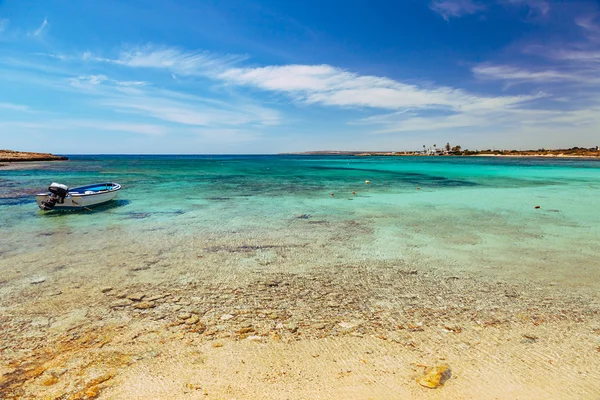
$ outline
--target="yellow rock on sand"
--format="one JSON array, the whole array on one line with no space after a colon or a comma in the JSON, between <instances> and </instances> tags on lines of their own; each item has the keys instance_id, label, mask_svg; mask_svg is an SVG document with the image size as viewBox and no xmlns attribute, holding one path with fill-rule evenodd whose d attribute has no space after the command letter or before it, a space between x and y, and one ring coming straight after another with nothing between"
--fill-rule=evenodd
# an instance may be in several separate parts
<instances>
[{"instance_id":1,"label":"yellow rock on sand","mask_svg":"<svg viewBox=\"0 0 600 400\"><path fill-rule=\"evenodd\" d=\"M444 385L445 381L449 379L451 375L451 371L448 365L440 365L438 366L430 367L425 371L425 375L421 377L417 378L417 382L421 385L428 388L436 388L440 387Z\"/></svg>"}]
</instances>

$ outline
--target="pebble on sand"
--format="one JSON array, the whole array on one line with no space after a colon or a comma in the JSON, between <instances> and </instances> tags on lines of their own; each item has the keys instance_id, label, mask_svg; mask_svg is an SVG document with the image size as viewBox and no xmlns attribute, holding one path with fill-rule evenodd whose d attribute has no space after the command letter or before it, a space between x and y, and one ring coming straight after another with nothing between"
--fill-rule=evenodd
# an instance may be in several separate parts
<instances>
[{"instance_id":1,"label":"pebble on sand","mask_svg":"<svg viewBox=\"0 0 600 400\"><path fill-rule=\"evenodd\" d=\"M139 309L148 309L153 308L155 307L155 303L146 301L142 301L134 304L134 308Z\"/></svg>"},{"instance_id":2,"label":"pebble on sand","mask_svg":"<svg viewBox=\"0 0 600 400\"><path fill-rule=\"evenodd\" d=\"M126 299L120 299L112 303L110 307L113 308L119 308L129 306L131 303L131 301Z\"/></svg>"},{"instance_id":3,"label":"pebble on sand","mask_svg":"<svg viewBox=\"0 0 600 400\"><path fill-rule=\"evenodd\" d=\"M143 294L137 293L135 294L127 295L127 298L133 301L140 301L146 296Z\"/></svg>"},{"instance_id":4,"label":"pebble on sand","mask_svg":"<svg viewBox=\"0 0 600 400\"><path fill-rule=\"evenodd\" d=\"M177 315L177 319L178 318L182 320L186 320L190 318L191 318L191 313L187 312L182 312Z\"/></svg>"},{"instance_id":5,"label":"pebble on sand","mask_svg":"<svg viewBox=\"0 0 600 400\"><path fill-rule=\"evenodd\" d=\"M422 386L429 388L437 388L443 386L446 381L451 377L451 371L448 365L442 365L431 367L426 370L424 376L417 378L417 382Z\"/></svg>"}]
</instances>

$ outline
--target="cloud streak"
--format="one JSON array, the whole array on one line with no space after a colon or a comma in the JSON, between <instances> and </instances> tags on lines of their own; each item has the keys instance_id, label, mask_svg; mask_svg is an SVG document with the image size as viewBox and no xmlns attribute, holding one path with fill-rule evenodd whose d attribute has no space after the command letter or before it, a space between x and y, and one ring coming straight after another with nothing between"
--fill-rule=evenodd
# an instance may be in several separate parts
<instances>
[{"instance_id":1,"label":"cloud streak","mask_svg":"<svg viewBox=\"0 0 600 400\"><path fill-rule=\"evenodd\" d=\"M383 77L360 75L327 65L291 65L256 68L235 68L220 74L219 78L231 84L248 86L267 91L286 94L296 102L344 108L350 107L375 111L388 110L394 113L378 115L349 122L353 124L372 126L371 133L389 133L430 131L463 128L484 128L509 116L510 122L517 126L521 119L518 112L521 108L530 106L534 101L548 96L542 93L508 96L488 96L475 94L459 89L443 86L426 85L420 86L409 84Z\"/></svg>"},{"instance_id":2,"label":"cloud streak","mask_svg":"<svg viewBox=\"0 0 600 400\"><path fill-rule=\"evenodd\" d=\"M549 12L551 8L549 2L542 0L501 0L500 3L505 4L516 6L524 6L529 9L530 17L533 17L537 15L544 16Z\"/></svg>"},{"instance_id":3,"label":"cloud streak","mask_svg":"<svg viewBox=\"0 0 600 400\"><path fill-rule=\"evenodd\" d=\"M486 11L490 7L496 5L516 7L527 7L529 10L529 17L544 16L549 12L551 8L549 3L544 0L498 0L486 2L478 2L474 0L433 0L430 5L430 9L439 14L448 22L451 18L458 18L469 15L475 14Z\"/></svg>"},{"instance_id":4,"label":"cloud streak","mask_svg":"<svg viewBox=\"0 0 600 400\"><path fill-rule=\"evenodd\" d=\"M570 70L560 71L556 69L540 69L536 70L513 66L504 65L482 64L474 67L472 70L475 76L480 79L499 80L508 81L516 83L558 83L577 82L591 84L596 83L600 83L600 79L596 74L583 73L579 70Z\"/></svg>"},{"instance_id":5,"label":"cloud streak","mask_svg":"<svg viewBox=\"0 0 600 400\"><path fill-rule=\"evenodd\" d=\"M49 120L42 122L6 121L0 122L0 127L6 130L18 128L36 131L41 131L54 130L59 131L75 129L83 129L103 131L110 131L132 133L146 135L162 135L168 131L164 126L150 124L136 123L114 122L92 119L62 119L60 120Z\"/></svg>"},{"instance_id":6,"label":"cloud streak","mask_svg":"<svg viewBox=\"0 0 600 400\"><path fill-rule=\"evenodd\" d=\"M485 10L485 6L470 0L435 0L430 4L430 9L439 14L447 21L453 17L460 17L472 14Z\"/></svg>"},{"instance_id":7,"label":"cloud streak","mask_svg":"<svg viewBox=\"0 0 600 400\"><path fill-rule=\"evenodd\" d=\"M164 99L145 96L130 97L112 100L104 100L99 103L116 111L133 114L183 125L210 127L254 125L275 125L279 123L279 116L277 112L259 107L243 107L232 109L217 108L205 105L185 103Z\"/></svg>"},{"instance_id":8,"label":"cloud streak","mask_svg":"<svg viewBox=\"0 0 600 400\"><path fill-rule=\"evenodd\" d=\"M147 85L147 82L141 81L120 81L108 78L105 74L99 74L97 75L86 75L80 76L76 78L69 78L70 84L75 87L87 87L97 85L104 83L110 83L119 86L125 87L140 86Z\"/></svg>"},{"instance_id":9,"label":"cloud streak","mask_svg":"<svg viewBox=\"0 0 600 400\"><path fill-rule=\"evenodd\" d=\"M187 51L174 47L147 45L148 46L138 47L122 51L117 58L107 58L96 56L89 52L83 54L83 59L135 68L163 69L169 71L173 74L177 74L185 76L202 75L224 69L246 59L248 57L237 55L216 55L207 51Z\"/></svg>"},{"instance_id":10,"label":"cloud streak","mask_svg":"<svg viewBox=\"0 0 600 400\"><path fill-rule=\"evenodd\" d=\"M19 104L7 103L0 103L0 110L7 110L23 112L33 112L33 110L28 106Z\"/></svg>"},{"instance_id":11,"label":"cloud streak","mask_svg":"<svg viewBox=\"0 0 600 400\"><path fill-rule=\"evenodd\" d=\"M42 23L36 30L32 32L32 36L37 37L42 33L48 24L47 18L44 18L43 22Z\"/></svg>"},{"instance_id":12,"label":"cloud streak","mask_svg":"<svg viewBox=\"0 0 600 400\"><path fill-rule=\"evenodd\" d=\"M417 109L438 109L471 110L492 107L509 107L538 98L540 95L505 96L493 97L478 96L460 89L442 86L438 87L433 86L427 87L408 84L383 77L361 75L327 65L288 65L286 66L272 66L257 68L239 68L231 69L219 75L219 78L231 84L251 86L264 90L284 93L290 95L294 100L305 103L344 107L364 107L393 110L408 108Z\"/></svg>"}]
</instances>

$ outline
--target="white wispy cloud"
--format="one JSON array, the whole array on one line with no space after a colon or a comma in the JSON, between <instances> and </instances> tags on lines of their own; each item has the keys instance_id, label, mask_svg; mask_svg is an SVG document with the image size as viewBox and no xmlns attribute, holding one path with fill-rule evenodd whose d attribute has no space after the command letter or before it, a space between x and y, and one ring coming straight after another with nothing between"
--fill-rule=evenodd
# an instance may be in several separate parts
<instances>
[{"instance_id":1,"label":"white wispy cloud","mask_svg":"<svg viewBox=\"0 0 600 400\"><path fill-rule=\"evenodd\" d=\"M560 71L553 69L528 69L523 67L519 67L506 65L481 64L473 67L472 71L477 78L483 79L500 80L525 83L538 82L573 82L596 83L600 83L600 77L594 74L584 74L579 70L571 71L573 70Z\"/></svg>"},{"instance_id":2,"label":"white wispy cloud","mask_svg":"<svg viewBox=\"0 0 600 400\"><path fill-rule=\"evenodd\" d=\"M44 30L48 24L47 18L45 17L42 23L36 30L32 32L32 36L36 37L40 35Z\"/></svg>"},{"instance_id":3,"label":"white wispy cloud","mask_svg":"<svg viewBox=\"0 0 600 400\"><path fill-rule=\"evenodd\" d=\"M513 65L486 63L477 65L471 69L478 79L487 79L504 81L508 83L524 83L561 85L565 88L572 88L571 92L583 93L591 91L597 93L600 82L600 40L600 26L595 23L597 13L575 16L571 21L574 32L578 28L583 35L579 38L559 42L537 43L526 46L522 51L528 55L536 58L534 65L528 60L528 65L519 65L520 56Z\"/></svg>"},{"instance_id":4,"label":"white wispy cloud","mask_svg":"<svg viewBox=\"0 0 600 400\"><path fill-rule=\"evenodd\" d=\"M53 63L42 62L30 63L24 61L14 60L8 64L12 69L4 71L0 68L0 80L18 81L23 83L81 95L81 103L86 103L93 109L100 109L117 113L117 119L141 118L161 121L170 125L174 124L189 127L202 127L206 129L220 129L238 127L251 130L280 124L282 120L281 113L277 110L262 106L256 101L242 96L238 98L234 93L225 93L227 101L213 98L204 98L186 93L159 88L146 81L118 80L104 73L63 77L70 70L81 69L81 58L66 56L60 59L60 67L55 67ZM88 53L87 58L93 59ZM107 73L112 69L106 68Z\"/></svg>"},{"instance_id":5,"label":"white wispy cloud","mask_svg":"<svg viewBox=\"0 0 600 400\"><path fill-rule=\"evenodd\" d=\"M584 32L590 40L591 42L598 43L600 42L600 12L597 12L586 15L582 15L577 17L575 21L576 25L583 29Z\"/></svg>"},{"instance_id":6,"label":"white wispy cloud","mask_svg":"<svg viewBox=\"0 0 600 400\"><path fill-rule=\"evenodd\" d=\"M99 75L95 75L81 76L77 78L72 78L70 82L74 85L79 85L83 84L96 85L108 80L108 76L101 74Z\"/></svg>"},{"instance_id":7,"label":"white wispy cloud","mask_svg":"<svg viewBox=\"0 0 600 400\"><path fill-rule=\"evenodd\" d=\"M583 50L572 48L563 48L556 50L551 50L547 53L549 57L559 60L563 60L579 62L584 63L600 63L600 49L591 49Z\"/></svg>"},{"instance_id":8,"label":"white wispy cloud","mask_svg":"<svg viewBox=\"0 0 600 400\"><path fill-rule=\"evenodd\" d=\"M120 81L113 79L108 78L105 74L99 74L97 75L85 75L74 78L69 78L68 80L72 86L81 88L86 87L97 85L104 83L109 83L118 86L126 87L137 86L142 86L147 84L147 82L141 81Z\"/></svg>"},{"instance_id":9,"label":"white wispy cloud","mask_svg":"<svg viewBox=\"0 0 600 400\"><path fill-rule=\"evenodd\" d=\"M0 18L0 33L4 32L8 26L9 22L9 19L4 18Z\"/></svg>"},{"instance_id":10,"label":"white wispy cloud","mask_svg":"<svg viewBox=\"0 0 600 400\"><path fill-rule=\"evenodd\" d=\"M169 131L166 127L158 125L139 123L113 122L109 121L92 119L72 119L64 118L59 120L46 120L42 122L16 121L4 121L0 122L0 127L6 131L13 129L27 129L37 131L49 131L47 130L61 131L73 129L87 129L101 131L111 131L131 133L146 135L161 135Z\"/></svg>"},{"instance_id":11,"label":"white wispy cloud","mask_svg":"<svg viewBox=\"0 0 600 400\"><path fill-rule=\"evenodd\" d=\"M7 103L0 103L0 109L15 111L26 112L33 112L33 110L28 106L19 104Z\"/></svg>"},{"instance_id":12,"label":"white wispy cloud","mask_svg":"<svg viewBox=\"0 0 600 400\"><path fill-rule=\"evenodd\" d=\"M600 105L593 105L585 109L577 110L569 110L519 109L479 110L466 113L454 113L437 115L421 116L415 113L395 113L367 118L354 122L375 127L372 133L377 134L384 134L404 132L433 131L442 131L459 130L463 132L493 131L506 132L522 132L533 129L545 129L549 132L555 130L560 130L586 127L591 129L600 128Z\"/></svg>"},{"instance_id":13,"label":"white wispy cloud","mask_svg":"<svg viewBox=\"0 0 600 400\"><path fill-rule=\"evenodd\" d=\"M441 15L446 21L453 17L460 17L466 15L473 14L486 9L485 5L469 0L435 0L430 5L430 9Z\"/></svg>"},{"instance_id":14,"label":"white wispy cloud","mask_svg":"<svg viewBox=\"0 0 600 400\"><path fill-rule=\"evenodd\" d=\"M533 17L539 15L544 16L550 11L551 7L549 2L544 0L500 0L501 3L516 6L524 6L529 9L530 17Z\"/></svg>"},{"instance_id":15,"label":"white wispy cloud","mask_svg":"<svg viewBox=\"0 0 600 400\"><path fill-rule=\"evenodd\" d=\"M395 112L356 120L349 123L370 126L370 133L386 133L428 131L435 131L462 128L485 128L498 121L507 126L506 121L502 122L503 117L513 116L507 120L515 124L521 119L517 111L530 105L533 101L548 96L543 92L510 96L491 96L481 95L450 87L442 86L409 84L383 77L360 75L327 65L310 66L306 65L290 65L255 68L234 68L223 73L218 76L230 84L243 85L288 95L296 102L329 106L359 108L373 111L390 110Z\"/></svg>"},{"instance_id":16,"label":"white wispy cloud","mask_svg":"<svg viewBox=\"0 0 600 400\"><path fill-rule=\"evenodd\" d=\"M130 113L147 117L184 125L212 127L254 125L277 125L280 121L279 112L258 106L238 105L234 108L214 107L207 104L184 102L153 96L145 93L142 95L104 100L99 103L116 111Z\"/></svg>"},{"instance_id":17,"label":"white wispy cloud","mask_svg":"<svg viewBox=\"0 0 600 400\"><path fill-rule=\"evenodd\" d=\"M73 88L96 97L92 103L119 113L126 113L176 124L207 127L244 126L267 126L276 125L281 122L281 117L278 111L258 105L247 99L227 102L164 89L157 88L142 81L119 81L102 74L97 75L86 75L68 79L69 85Z\"/></svg>"},{"instance_id":18,"label":"white wispy cloud","mask_svg":"<svg viewBox=\"0 0 600 400\"><path fill-rule=\"evenodd\" d=\"M257 68L233 68L221 74L218 77L232 84L252 86L265 90L286 93L296 101L343 107L366 107L395 110L408 108L417 109L429 109L434 108L464 110L492 107L508 107L537 98L539 95L506 96L492 97L479 96L460 89L442 86L419 86L405 83L383 77L360 75L327 65L289 65L287 66L273 66Z\"/></svg>"},{"instance_id":19,"label":"white wispy cloud","mask_svg":"<svg viewBox=\"0 0 600 400\"><path fill-rule=\"evenodd\" d=\"M246 56L234 55L217 55L207 51L188 51L175 47L148 45L146 46L133 48L122 51L117 58L109 58L96 56L89 52L85 52L82 57L85 60L115 64L135 68L143 68L164 69L170 71L173 77L177 74L184 75L203 75L224 69L247 58Z\"/></svg>"},{"instance_id":20,"label":"white wispy cloud","mask_svg":"<svg viewBox=\"0 0 600 400\"><path fill-rule=\"evenodd\" d=\"M430 5L430 9L439 14L447 21L451 18L457 18L482 12L486 10L491 6L497 5L515 7L527 7L529 10L529 16L534 17L539 15L544 16L550 11L551 7L549 2L544 0L498 0L490 1L460 0L433 0Z\"/></svg>"},{"instance_id":21,"label":"white wispy cloud","mask_svg":"<svg viewBox=\"0 0 600 400\"><path fill-rule=\"evenodd\" d=\"M594 130L600 129L600 49L590 33L595 31L595 13L585 13L581 10L575 10L575 17L571 14L567 20L561 18L561 24L571 23L570 32L576 32L576 28L581 29L582 36L571 35L568 39L556 39L543 43L536 41L525 46L522 51L527 54L525 58L522 54L512 55L512 63L495 63L489 62L477 65L472 68L473 75L480 80L497 81L504 84L506 89L515 84L526 84L539 90L548 93L547 102L537 107L518 107L498 112L489 112L485 117L489 124L498 127L510 127L512 131L516 130L534 135L553 135L559 132L569 132L569 137L590 138ZM522 2L532 7L537 3L541 13L546 12L542 2Z\"/></svg>"},{"instance_id":22,"label":"white wispy cloud","mask_svg":"<svg viewBox=\"0 0 600 400\"><path fill-rule=\"evenodd\" d=\"M57 53L52 53L36 52L38 53L33 53L34 55L46 57L55 59L60 60L67 60L68 58L66 55Z\"/></svg>"}]
</instances>

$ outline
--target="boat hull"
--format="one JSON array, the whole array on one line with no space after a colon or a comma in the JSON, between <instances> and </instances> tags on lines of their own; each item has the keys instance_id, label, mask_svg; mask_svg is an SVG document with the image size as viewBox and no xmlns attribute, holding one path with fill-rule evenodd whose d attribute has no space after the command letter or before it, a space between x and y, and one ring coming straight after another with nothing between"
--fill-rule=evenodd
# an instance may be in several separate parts
<instances>
[{"instance_id":1,"label":"boat hull","mask_svg":"<svg viewBox=\"0 0 600 400\"><path fill-rule=\"evenodd\" d=\"M80 210L101 205L109 202L116 198L121 187L119 184L112 184L115 186L109 187L107 186L106 190L95 191L87 190L95 185L70 189L68 194L62 203L56 203L53 208L53 210ZM42 203L48 200L50 193L44 193L36 195L36 201L39 207L42 208Z\"/></svg>"}]
</instances>

